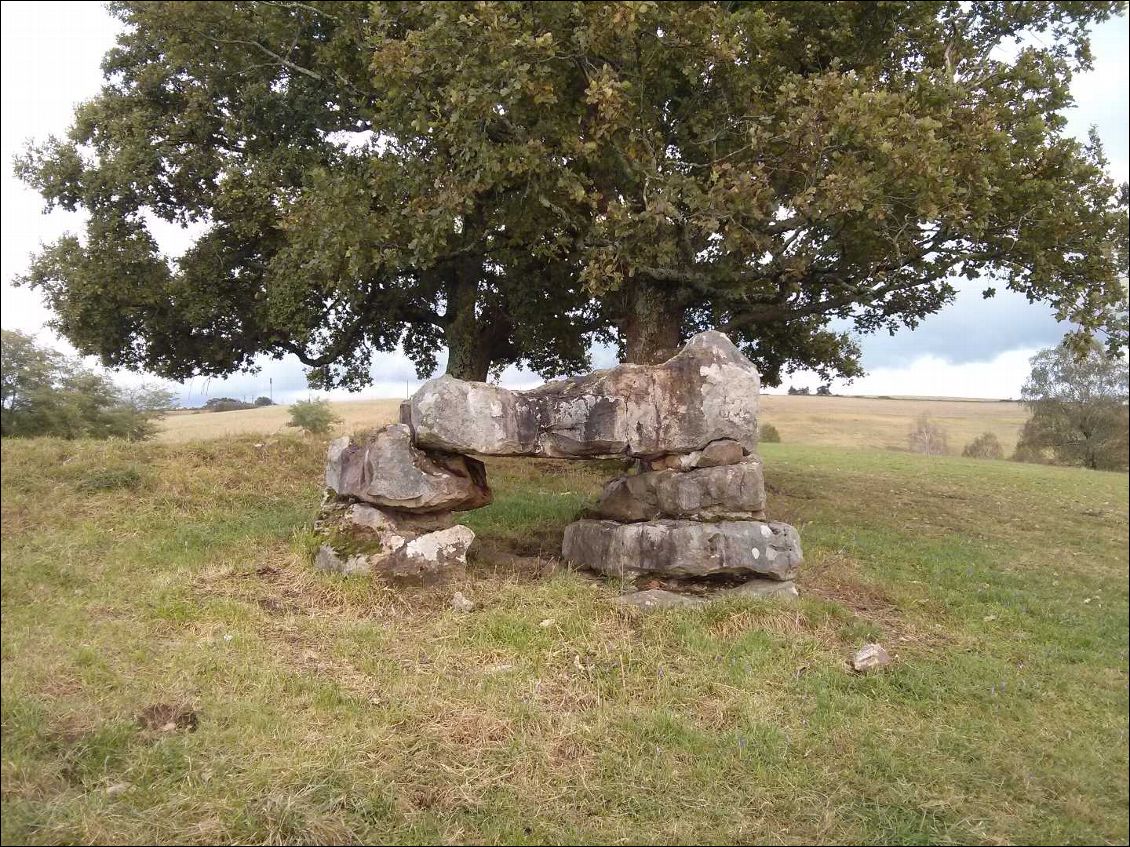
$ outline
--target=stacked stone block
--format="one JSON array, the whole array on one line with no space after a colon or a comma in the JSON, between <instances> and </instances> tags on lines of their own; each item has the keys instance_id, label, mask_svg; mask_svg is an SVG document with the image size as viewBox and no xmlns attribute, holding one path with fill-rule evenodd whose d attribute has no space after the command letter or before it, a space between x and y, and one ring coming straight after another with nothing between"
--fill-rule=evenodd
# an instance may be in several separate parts
<instances>
[{"instance_id":1,"label":"stacked stone block","mask_svg":"<svg viewBox=\"0 0 1130 847\"><path fill-rule=\"evenodd\" d=\"M608 482L592 514L566 527L562 555L566 561L627 580L723 578L729 582L768 581L749 585L748 594L796 593L791 582L801 561L799 538L791 526L766 520L763 470L756 452L759 376L756 369L723 334L708 331L692 338L678 354L660 365L623 365L521 392L445 376L428 381L401 407L401 423L384 429L361 445L342 439L331 447L326 479L340 513L335 526L358 526L357 503L378 510L379 520L364 512L382 546L363 557L372 571L428 569L404 562L418 559L410 544L433 551L431 535L461 529L460 540L471 532L451 525L451 511L482 507L491 500L482 464L471 456L518 456L587 459L634 458L636 471ZM336 569L364 568L362 561L327 543Z\"/></svg>"}]
</instances>

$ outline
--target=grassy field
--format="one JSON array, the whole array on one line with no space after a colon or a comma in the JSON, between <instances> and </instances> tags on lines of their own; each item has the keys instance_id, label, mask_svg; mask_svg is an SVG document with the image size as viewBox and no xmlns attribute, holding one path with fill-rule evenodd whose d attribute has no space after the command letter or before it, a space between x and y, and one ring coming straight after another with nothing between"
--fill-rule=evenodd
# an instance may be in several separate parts
<instances>
[{"instance_id":1,"label":"grassy field","mask_svg":"<svg viewBox=\"0 0 1130 847\"><path fill-rule=\"evenodd\" d=\"M762 395L763 420L778 427L784 442L841 447L872 447L886 449L906 449L908 432L917 417L925 413L941 425L948 435L950 452L959 456L963 447L983 432L993 432L1010 455L1028 414L1021 403L988 401ZM250 434L269 436L286 432L289 418L285 405L241 411L197 414L177 413L164 419L160 440L173 443ZM343 419L336 432L347 432L391 422L397 418L399 400L367 400L333 403L334 411Z\"/></svg>"},{"instance_id":2,"label":"grassy field","mask_svg":"<svg viewBox=\"0 0 1130 847\"><path fill-rule=\"evenodd\" d=\"M285 404L244 410L213 413L179 412L166 416L162 422L159 440L168 443L181 443L193 441L247 435L274 436L296 431L287 426L290 417ZM332 403L335 414L343 420L334 431L340 433L382 425L397 420L400 400L379 399Z\"/></svg>"},{"instance_id":3,"label":"grassy field","mask_svg":"<svg viewBox=\"0 0 1130 847\"><path fill-rule=\"evenodd\" d=\"M777 418L787 443L763 446L772 516L798 525L806 550L799 603L745 601L639 616L612 604L618 587L558 567L561 528L593 498L609 468L594 464L489 462L497 502L466 517L480 543L463 590L479 607L467 616L448 610L449 591L399 591L314 573L305 559L325 442L293 437L136 446L44 440L2 443L2 834L4 843L109 842L612 842L1125 843L1128 837L1127 477L1080 470L801 445L801 420L819 408L798 397L792 424ZM861 678L845 667L852 648L877 638L897 656L888 672Z\"/></svg>"}]
</instances>

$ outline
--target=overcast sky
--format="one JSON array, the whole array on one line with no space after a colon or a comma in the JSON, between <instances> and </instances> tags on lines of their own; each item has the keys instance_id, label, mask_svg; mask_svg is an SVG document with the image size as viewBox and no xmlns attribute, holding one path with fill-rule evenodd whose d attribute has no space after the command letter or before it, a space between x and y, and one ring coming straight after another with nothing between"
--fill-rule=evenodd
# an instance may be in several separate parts
<instances>
[{"instance_id":1,"label":"overcast sky","mask_svg":"<svg viewBox=\"0 0 1130 847\"><path fill-rule=\"evenodd\" d=\"M98 2L2 2L0 151L2 220L0 235L0 299L3 328L34 332L40 340L66 350L71 349L44 327L50 316L35 293L13 287L10 280L27 269L29 255L67 231L81 231L81 216L58 211L42 215L42 199L12 176L11 161L28 140L66 132L75 104L96 95L101 83L100 58L113 44L117 28ZM924 321L917 330L863 338L863 363L869 375L850 384L836 382L837 393L1007 398L1017 396L1028 371L1028 358L1039 348L1055 344L1064 334L1046 306L1028 303L1023 296L1005 292L990 300L983 300L975 283L947 308ZM1093 32L1094 71L1076 78L1072 86L1077 105L1069 115L1071 131L1082 137L1095 124L1104 143L1114 177L1125 181L1130 173L1128 126L1130 119L1130 42L1126 17L1108 22ZM223 380L196 380L176 387L185 405L198 405L209 396L253 397L267 392L272 384L276 401L288 402L309 395L301 365L294 359L265 362L262 373ZM335 392L330 396L402 396L418 385L412 365L402 356L387 353L376 358L372 387L360 395ZM190 239L174 227L163 227L154 234L167 252L178 252ZM503 384L527 388L539 382L537 376L512 370L503 375ZM784 384L816 386L815 376L798 373ZM599 367L614 364L608 351L598 351L593 363ZM126 374L116 377L132 383L142 378Z\"/></svg>"}]
</instances>

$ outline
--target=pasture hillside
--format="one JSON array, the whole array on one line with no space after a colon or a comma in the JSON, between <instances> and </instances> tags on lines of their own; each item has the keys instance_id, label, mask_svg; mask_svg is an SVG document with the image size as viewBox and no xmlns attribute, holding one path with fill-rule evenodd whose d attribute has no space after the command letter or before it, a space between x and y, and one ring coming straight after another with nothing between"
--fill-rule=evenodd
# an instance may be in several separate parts
<instances>
[{"instance_id":1,"label":"pasture hillside","mask_svg":"<svg viewBox=\"0 0 1130 847\"><path fill-rule=\"evenodd\" d=\"M959 456L964 445L986 431L996 435L1009 455L1013 450L1028 412L1022 404L1014 402L916 398L883 398L762 395L763 420L776 426L786 443L858 448L906 449L908 432L916 419L925 413L939 423L949 436L949 452ZM285 405L218 413L176 413L163 421L160 440L171 443L250 434L267 436L286 433L289 417ZM336 431L340 433L388 423L396 419L400 400L376 399L332 403L333 409L342 420Z\"/></svg>"},{"instance_id":2,"label":"pasture hillside","mask_svg":"<svg viewBox=\"0 0 1130 847\"><path fill-rule=\"evenodd\" d=\"M4 843L430 842L1121 843L1127 842L1127 477L1122 474L790 443L790 424L779 418L786 443L763 445L772 515L799 527L806 552L797 603L744 600L642 616L613 604L620 586L563 568L556 558L563 526L591 502L613 468L599 463L489 461L496 502L464 517L478 535L467 580L443 590L393 590L367 579L319 575L308 564L325 439L251 436L165 445L6 439L2 446L2 838ZM896 663L878 675L857 676L846 667L851 650L872 639L887 645ZM460 615L447 605L456 587L477 603L476 611Z\"/></svg>"}]
</instances>

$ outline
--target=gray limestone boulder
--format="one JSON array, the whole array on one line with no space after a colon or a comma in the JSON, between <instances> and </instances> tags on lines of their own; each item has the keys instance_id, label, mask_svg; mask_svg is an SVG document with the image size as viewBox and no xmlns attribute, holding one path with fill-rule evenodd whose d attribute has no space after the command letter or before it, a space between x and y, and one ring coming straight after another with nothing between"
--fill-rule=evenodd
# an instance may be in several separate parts
<instances>
[{"instance_id":1,"label":"gray limestone boulder","mask_svg":"<svg viewBox=\"0 0 1130 847\"><path fill-rule=\"evenodd\" d=\"M662 589L647 589L617 596L614 602L623 606L631 606L646 611L670 608L695 608L703 605L708 601L704 597L682 594Z\"/></svg>"},{"instance_id":2,"label":"gray limestone boulder","mask_svg":"<svg viewBox=\"0 0 1130 847\"><path fill-rule=\"evenodd\" d=\"M734 441L746 455L756 446L759 375L754 365L721 333L710 331L694 336L678 354L658 366L627 364L579 377L551 382L530 391L518 392L484 383L464 381L445 376L426 382L401 408L401 420L410 426L416 444L424 448L471 454L578 458L621 457L654 458L670 454L691 454L721 440ZM733 447L716 448L734 455Z\"/></svg>"},{"instance_id":3,"label":"gray limestone boulder","mask_svg":"<svg viewBox=\"0 0 1130 847\"><path fill-rule=\"evenodd\" d=\"M670 608L696 608L715 601L731 597L758 599L780 599L791 600L799 596L794 582L768 579L752 579L737 586L723 589L709 595L684 594L664 589L655 588L637 591L618 596L615 601L618 605L635 607L645 611Z\"/></svg>"},{"instance_id":4,"label":"gray limestone boulder","mask_svg":"<svg viewBox=\"0 0 1130 847\"><path fill-rule=\"evenodd\" d=\"M746 451L740 443L730 439L721 439L706 445L703 449L684 454L669 454L655 458L646 463L651 470L671 469L676 470L689 470L699 468L707 468L733 464L743 461Z\"/></svg>"},{"instance_id":5,"label":"gray limestone boulder","mask_svg":"<svg viewBox=\"0 0 1130 847\"><path fill-rule=\"evenodd\" d=\"M373 572L382 577L393 582L412 584L432 584L465 575L467 552L476 535L467 526L457 525L451 528L421 535L407 542L388 555L373 563Z\"/></svg>"},{"instance_id":6,"label":"gray limestone boulder","mask_svg":"<svg viewBox=\"0 0 1130 847\"><path fill-rule=\"evenodd\" d=\"M798 589L793 581L780 581L769 579L753 579L733 587L724 589L717 596L724 597L734 597L758 599L779 599L790 600L799 598Z\"/></svg>"},{"instance_id":7,"label":"gray limestone boulder","mask_svg":"<svg viewBox=\"0 0 1130 847\"><path fill-rule=\"evenodd\" d=\"M385 508L418 512L436 512L473 509L490 504L492 496L482 463L470 457L423 451L413 446L410 428L400 424L385 427L358 443L345 436L330 443L324 481L335 494Z\"/></svg>"},{"instance_id":8,"label":"gray limestone boulder","mask_svg":"<svg viewBox=\"0 0 1130 847\"><path fill-rule=\"evenodd\" d=\"M360 554L339 553L331 544L323 544L318 547L314 562L315 568L327 572L348 575L367 574L372 570L368 555Z\"/></svg>"},{"instance_id":9,"label":"gray limestone boulder","mask_svg":"<svg viewBox=\"0 0 1130 847\"><path fill-rule=\"evenodd\" d=\"M314 526L324 540L315 554L315 567L320 570L348 575L361 574L377 574L392 581L410 583L433 583L465 572L467 550L475 537L473 531L463 525L453 525L451 513L417 515L379 508L362 503L331 501L323 510Z\"/></svg>"},{"instance_id":10,"label":"gray limestone boulder","mask_svg":"<svg viewBox=\"0 0 1130 847\"><path fill-rule=\"evenodd\" d=\"M562 552L564 560L610 575L630 578L645 574L679 577L730 574L765 577L783 581L795 578L802 556L796 529L786 524L755 521L722 521L711 523L681 520L658 520L634 523L586 519L572 523L565 529Z\"/></svg>"},{"instance_id":11,"label":"gray limestone boulder","mask_svg":"<svg viewBox=\"0 0 1130 847\"><path fill-rule=\"evenodd\" d=\"M667 470L653 471L617 478L606 485L595 510L596 516L622 522L648 521L666 517L696 520L747 520L764 517L765 491L761 462L756 457L737 464L728 464L685 471Z\"/></svg>"}]
</instances>

